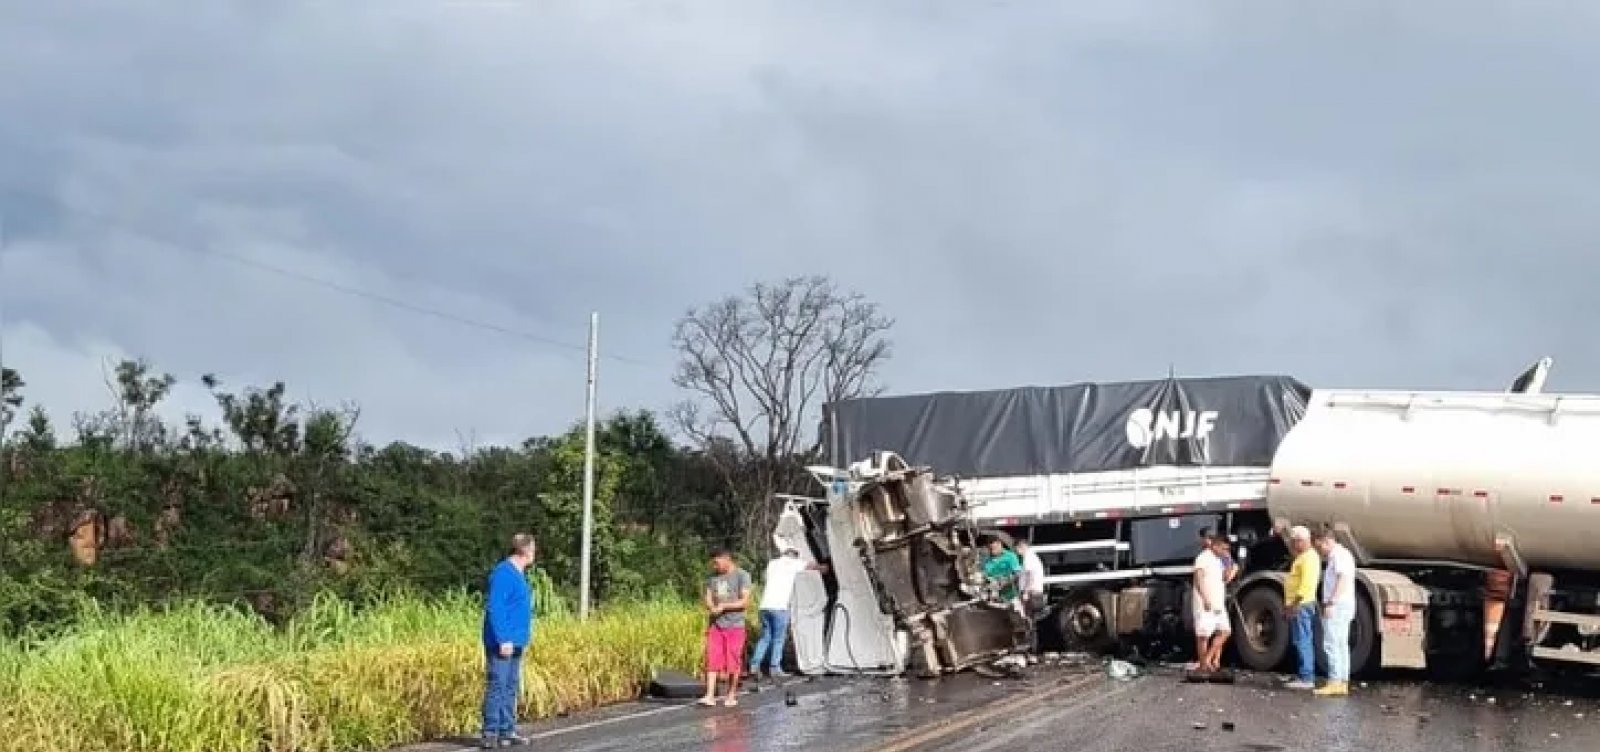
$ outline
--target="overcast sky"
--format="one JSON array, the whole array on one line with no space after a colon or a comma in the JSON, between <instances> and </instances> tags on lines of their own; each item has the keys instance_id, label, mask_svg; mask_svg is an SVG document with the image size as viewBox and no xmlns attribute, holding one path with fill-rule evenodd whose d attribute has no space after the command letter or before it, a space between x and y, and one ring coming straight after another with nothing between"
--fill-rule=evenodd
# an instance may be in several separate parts
<instances>
[{"instance_id":1,"label":"overcast sky","mask_svg":"<svg viewBox=\"0 0 1600 752\"><path fill-rule=\"evenodd\" d=\"M671 323L687 308L761 280L824 272L873 297L897 320L895 357L883 375L893 391L978 388L1183 375L1287 373L1316 386L1502 388L1533 358L1554 355L1553 389L1600 391L1600 77L1600 12L1590 3L1424 1L1312 3L592 0L453 3L429 0L132 2L0 2L0 205L8 240L0 258L4 359L57 416L105 405L102 362L141 355L182 379L173 413L207 408L197 377L211 370L233 385L286 380L296 398L360 402L364 436L454 447L458 432L488 443L559 430L582 415L586 315L602 312L602 350L602 410L673 403ZM388 305L373 295L519 332L517 337Z\"/></svg>"}]
</instances>

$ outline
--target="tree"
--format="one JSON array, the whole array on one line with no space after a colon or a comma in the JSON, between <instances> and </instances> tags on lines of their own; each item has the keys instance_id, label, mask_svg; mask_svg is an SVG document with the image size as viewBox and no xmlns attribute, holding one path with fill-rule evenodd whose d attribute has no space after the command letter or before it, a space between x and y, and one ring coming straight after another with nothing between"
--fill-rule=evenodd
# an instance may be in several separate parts
<instances>
[{"instance_id":1,"label":"tree","mask_svg":"<svg viewBox=\"0 0 1600 752\"><path fill-rule=\"evenodd\" d=\"M299 419L300 406L285 401L286 385L281 381L266 389L248 388L238 395L221 391L222 382L213 373L202 376L202 382L212 393L222 413L224 421L246 452L261 452L280 455L291 455L299 451L301 439Z\"/></svg>"},{"instance_id":2,"label":"tree","mask_svg":"<svg viewBox=\"0 0 1600 752\"><path fill-rule=\"evenodd\" d=\"M26 385L19 372L13 369L0 367L0 444L4 441L6 430L17 413L24 401L20 390Z\"/></svg>"},{"instance_id":3,"label":"tree","mask_svg":"<svg viewBox=\"0 0 1600 752\"><path fill-rule=\"evenodd\" d=\"M17 436L17 443L27 449L34 452L47 452L56 448L56 438L53 426L47 413L42 405L34 404L30 410L26 426L20 430Z\"/></svg>"},{"instance_id":4,"label":"tree","mask_svg":"<svg viewBox=\"0 0 1600 752\"><path fill-rule=\"evenodd\" d=\"M112 407L92 414L75 413L74 421L79 443L88 446L117 447L150 452L165 445L168 438L165 426L155 411L160 402L166 398L176 381L171 374L152 374L150 364L144 359L119 361L105 377L107 388L112 397Z\"/></svg>"},{"instance_id":5,"label":"tree","mask_svg":"<svg viewBox=\"0 0 1600 752\"><path fill-rule=\"evenodd\" d=\"M165 440L165 428L154 412L159 403L167 397L177 380L170 374L151 375L151 365L143 359L122 361L116 366L110 387L116 399L114 414L118 432L128 448L146 451L153 449Z\"/></svg>"},{"instance_id":6,"label":"tree","mask_svg":"<svg viewBox=\"0 0 1600 752\"><path fill-rule=\"evenodd\" d=\"M894 323L861 294L841 291L833 281L817 275L754 285L744 293L689 311L676 325L673 341L681 359L673 382L691 395L673 411L676 424L716 462L731 490L744 501L742 538L747 545L763 540L776 514L769 497L798 478L795 459L815 457L823 436L811 433L821 404L877 393L876 372L892 353L887 334Z\"/></svg>"}]
</instances>

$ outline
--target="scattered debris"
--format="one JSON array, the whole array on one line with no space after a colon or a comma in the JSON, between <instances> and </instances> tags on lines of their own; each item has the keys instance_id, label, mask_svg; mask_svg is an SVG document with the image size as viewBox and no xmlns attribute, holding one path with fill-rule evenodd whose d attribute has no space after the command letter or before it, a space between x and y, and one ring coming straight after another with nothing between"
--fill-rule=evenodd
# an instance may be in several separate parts
<instances>
[{"instance_id":1,"label":"scattered debris","mask_svg":"<svg viewBox=\"0 0 1600 752\"><path fill-rule=\"evenodd\" d=\"M1197 721L1192 724L1193 729L1198 730L1204 730L1208 727L1206 723Z\"/></svg>"},{"instance_id":2,"label":"scattered debris","mask_svg":"<svg viewBox=\"0 0 1600 752\"><path fill-rule=\"evenodd\" d=\"M1234 723L1230 721L1226 722L1223 722L1221 726L1222 730L1226 732L1231 732L1235 731L1236 727Z\"/></svg>"},{"instance_id":3,"label":"scattered debris","mask_svg":"<svg viewBox=\"0 0 1600 752\"><path fill-rule=\"evenodd\" d=\"M1136 678L1139 674L1138 668L1127 662L1115 659L1113 659L1108 662L1106 671L1108 676L1113 679L1124 681Z\"/></svg>"},{"instance_id":4,"label":"scattered debris","mask_svg":"<svg viewBox=\"0 0 1600 752\"><path fill-rule=\"evenodd\" d=\"M798 700L793 690L785 690L785 702L786 706L793 707L798 705Z\"/></svg>"}]
</instances>

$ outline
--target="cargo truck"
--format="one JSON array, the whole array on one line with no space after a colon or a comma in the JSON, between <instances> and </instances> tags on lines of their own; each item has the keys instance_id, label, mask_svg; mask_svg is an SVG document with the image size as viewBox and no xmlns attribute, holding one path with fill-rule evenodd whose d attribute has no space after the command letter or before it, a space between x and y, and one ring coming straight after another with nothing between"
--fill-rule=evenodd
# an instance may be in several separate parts
<instances>
[{"instance_id":1,"label":"cargo truck","mask_svg":"<svg viewBox=\"0 0 1600 752\"><path fill-rule=\"evenodd\" d=\"M1313 390L1283 375L1164 380L858 399L826 405L822 428L833 469L890 449L910 465L932 467L955 494L950 530L1029 541L1048 567L1049 624L1074 648L1090 650L1187 644L1190 566L1203 528L1229 535L1244 570L1231 586L1237 661L1253 670L1276 670L1291 658L1281 590L1289 556L1281 533L1294 523L1330 529L1359 561L1358 613L1352 631L1352 665L1363 671L1387 666L1459 673L1540 663L1600 665L1600 548L1592 537L1600 528L1600 396L1545 394L1541 388L1551 362L1544 358L1504 392ZM829 529L835 547L871 545L870 527L859 522L861 477L823 467L813 469L830 493L811 508L838 511ZM901 666L909 640L886 611L866 615L867 597L856 592L856 644L874 643L882 665ZM861 558L854 589L904 590L906 576ZM967 636L956 641L993 648L1010 638ZM836 587L826 600L852 597Z\"/></svg>"}]
</instances>

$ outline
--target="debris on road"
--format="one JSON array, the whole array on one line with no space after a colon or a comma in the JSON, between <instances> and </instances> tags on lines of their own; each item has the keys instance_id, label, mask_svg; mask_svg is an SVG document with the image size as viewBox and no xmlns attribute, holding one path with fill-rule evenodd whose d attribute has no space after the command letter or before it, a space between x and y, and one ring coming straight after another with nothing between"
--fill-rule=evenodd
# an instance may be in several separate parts
<instances>
[{"instance_id":1,"label":"debris on road","mask_svg":"<svg viewBox=\"0 0 1600 752\"><path fill-rule=\"evenodd\" d=\"M658 669L653 672L648 688L648 695L663 699L691 699L699 696L703 691L703 683L686 673L670 669Z\"/></svg>"},{"instance_id":2,"label":"debris on road","mask_svg":"<svg viewBox=\"0 0 1600 752\"><path fill-rule=\"evenodd\" d=\"M1108 677L1116 680L1123 681L1131 680L1139 675L1139 669L1130 663L1116 659L1111 659L1107 665L1106 672Z\"/></svg>"}]
</instances>

